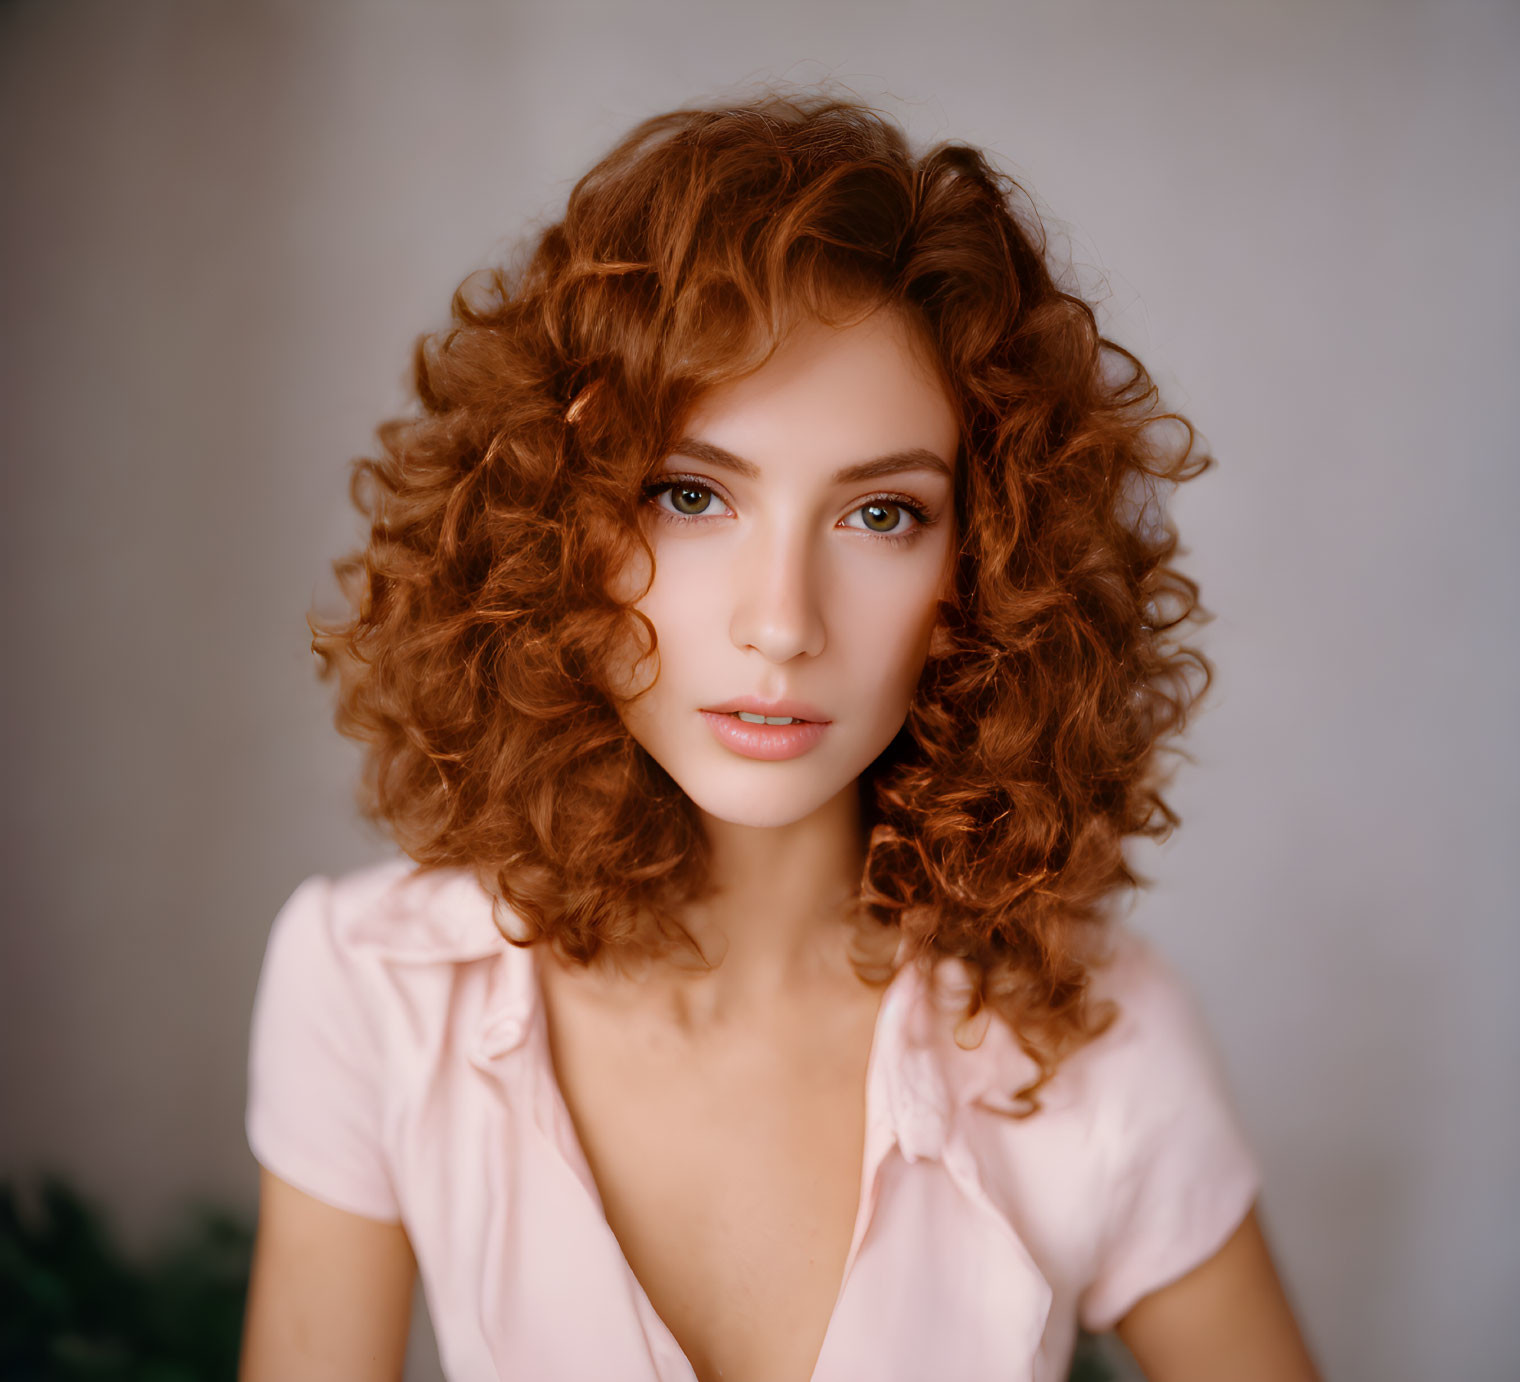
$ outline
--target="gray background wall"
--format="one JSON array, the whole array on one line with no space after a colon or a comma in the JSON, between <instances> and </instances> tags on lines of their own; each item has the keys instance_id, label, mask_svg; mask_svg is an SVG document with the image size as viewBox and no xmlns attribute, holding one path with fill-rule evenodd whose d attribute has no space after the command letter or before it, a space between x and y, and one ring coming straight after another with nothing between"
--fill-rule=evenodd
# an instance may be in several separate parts
<instances>
[{"instance_id":1,"label":"gray background wall","mask_svg":"<svg viewBox=\"0 0 1520 1382\"><path fill-rule=\"evenodd\" d=\"M1219 454L1220 468L1182 494L1176 511L1215 620L1207 639L1221 675L1174 796L1186 823L1173 842L1138 859L1158 881L1134 913L1197 985L1265 1164L1267 1229L1328 1376L1389 1381L1514 1375L1520 1278L1518 929L1509 861L1517 834L1517 456L1510 413L1520 361L1516 257L1520 10L1507 3L1286 2L823 4L291 5L12 3L0 8L0 283L6 676L0 1175L61 1167L114 1208L131 1242L151 1240L191 1194L250 1204L256 1178L241 1129L247 1014L270 918L300 878L376 858L385 846L354 823L349 792L357 755L329 729L327 692L314 681L302 614L333 595L325 564L354 537L344 472L381 418L404 407L403 368L414 335L441 322L456 282L561 207L572 181L635 118L756 79L839 80L896 114L920 142L953 136L986 146L1048 206L1114 334L1135 347Z\"/></svg>"}]
</instances>

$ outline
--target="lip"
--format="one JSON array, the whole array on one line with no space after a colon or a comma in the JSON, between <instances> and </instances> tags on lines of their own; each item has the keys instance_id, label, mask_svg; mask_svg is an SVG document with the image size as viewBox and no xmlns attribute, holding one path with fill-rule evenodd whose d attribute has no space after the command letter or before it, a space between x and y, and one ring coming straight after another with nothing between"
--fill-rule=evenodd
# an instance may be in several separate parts
<instances>
[{"instance_id":1,"label":"lip","mask_svg":"<svg viewBox=\"0 0 1520 1382\"><path fill-rule=\"evenodd\" d=\"M731 714L704 709L701 713L719 743L734 753L747 758L768 761L779 761L795 758L811 750L825 735L828 727L827 722L806 722L780 726L748 723Z\"/></svg>"},{"instance_id":2,"label":"lip","mask_svg":"<svg viewBox=\"0 0 1520 1382\"><path fill-rule=\"evenodd\" d=\"M805 702L793 699L770 701L751 696L743 696L702 708L703 713L733 714L739 711L773 717L788 717L816 724L826 724L831 722L821 710Z\"/></svg>"}]
</instances>

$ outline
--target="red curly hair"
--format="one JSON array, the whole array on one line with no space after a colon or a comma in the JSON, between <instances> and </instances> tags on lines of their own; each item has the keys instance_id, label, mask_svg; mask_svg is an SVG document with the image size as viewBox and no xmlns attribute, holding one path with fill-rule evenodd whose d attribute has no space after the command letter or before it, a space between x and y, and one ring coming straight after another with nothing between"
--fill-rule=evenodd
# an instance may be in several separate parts
<instances>
[{"instance_id":1,"label":"red curly hair","mask_svg":"<svg viewBox=\"0 0 1520 1382\"><path fill-rule=\"evenodd\" d=\"M1016 1094L1027 1116L1060 1061L1113 1020L1088 991L1111 896L1138 883L1120 848L1128 835L1165 836L1178 820L1161 795L1160 751L1211 677L1207 659L1177 640L1184 624L1203 618L1195 583L1172 566L1178 538L1160 504L1166 489L1209 465L1185 419L1157 407L1158 391L1135 356L1101 335L1089 303L1059 287L1047 263L1045 235L1026 193L972 148L947 142L916 158L892 121L850 100L773 94L739 107L677 110L642 122L573 188L563 220L546 228L517 267L472 274L454 294L450 327L419 339L413 363L419 413L380 426L381 458L355 461L352 496L370 524L367 545L334 565L352 608L342 620L310 620L324 676L338 675L337 727L367 745L361 805L422 868L467 867L515 917L515 941L544 941L584 964L602 952L670 953L691 940L676 919L680 905L709 894L708 854L696 807L625 730L602 658L646 618L607 591L639 548L642 492L698 396L761 365L796 317L888 306L905 314L933 349L961 423L954 597L940 604L948 650L930 657L902 732L860 780L867 848L857 907L862 928L904 942L899 963L959 956L974 978L969 1017L985 1007L1002 1016L1042 1073Z\"/></svg>"}]
</instances>

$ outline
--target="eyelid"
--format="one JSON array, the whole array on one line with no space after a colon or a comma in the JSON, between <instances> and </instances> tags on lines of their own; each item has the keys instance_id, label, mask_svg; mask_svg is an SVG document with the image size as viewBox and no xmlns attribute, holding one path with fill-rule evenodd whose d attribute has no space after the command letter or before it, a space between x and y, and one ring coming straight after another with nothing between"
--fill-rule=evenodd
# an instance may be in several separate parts
<instances>
[{"instance_id":1,"label":"eyelid","mask_svg":"<svg viewBox=\"0 0 1520 1382\"><path fill-rule=\"evenodd\" d=\"M907 513L913 520L913 529L927 528L936 521L926 504L910 496L887 492L883 492L868 497L852 507L847 516L860 512L863 508L875 505L884 505L897 508ZM875 534L884 537L903 535L903 534ZM875 532L870 529L861 529L868 532Z\"/></svg>"}]
</instances>

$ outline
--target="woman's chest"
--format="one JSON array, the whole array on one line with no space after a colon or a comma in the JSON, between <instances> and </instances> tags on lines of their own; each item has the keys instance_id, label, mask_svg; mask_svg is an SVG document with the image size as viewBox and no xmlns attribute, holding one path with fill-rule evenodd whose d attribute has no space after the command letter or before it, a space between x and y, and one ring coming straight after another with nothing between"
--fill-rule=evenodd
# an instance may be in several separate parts
<instances>
[{"instance_id":1,"label":"woman's chest","mask_svg":"<svg viewBox=\"0 0 1520 1382\"><path fill-rule=\"evenodd\" d=\"M1087 1135L1060 1135L1043 1117L1022 1130L1023 1152L965 1139L989 1121L962 1115L954 1146L942 1142L936 1080L899 1034L902 1013L884 1005L876 1050L870 1013L831 1032L772 1033L765 1046L784 1061L647 1047L622 1020L602 1028L555 1022L499 985L485 1006L455 1003L448 1026L394 1052L385 1145L450 1379L474 1382L521 1376L659 1379L789 1377L827 1382L1057 1377L1061 1363L1053 1354L1031 1375L1016 1361L1034 1357L1051 1299L1040 1269L1057 1288L1051 1347L1058 1351L1071 1324L1070 1295L1088 1266L1070 1254L1095 1187L1081 1174Z\"/></svg>"},{"instance_id":2,"label":"woman's chest","mask_svg":"<svg viewBox=\"0 0 1520 1382\"><path fill-rule=\"evenodd\" d=\"M601 1198L603 1213L632 1272L702 1380L804 1382L810 1377L836 1303L859 1209L866 1116L866 1070L870 1045L870 1023L844 1044L815 1048L800 1034L784 1044L738 1042L701 1054L634 1038L610 1049L593 1024L582 1030L572 1020L555 1022L553 1046L558 1085Z\"/></svg>"}]
</instances>

